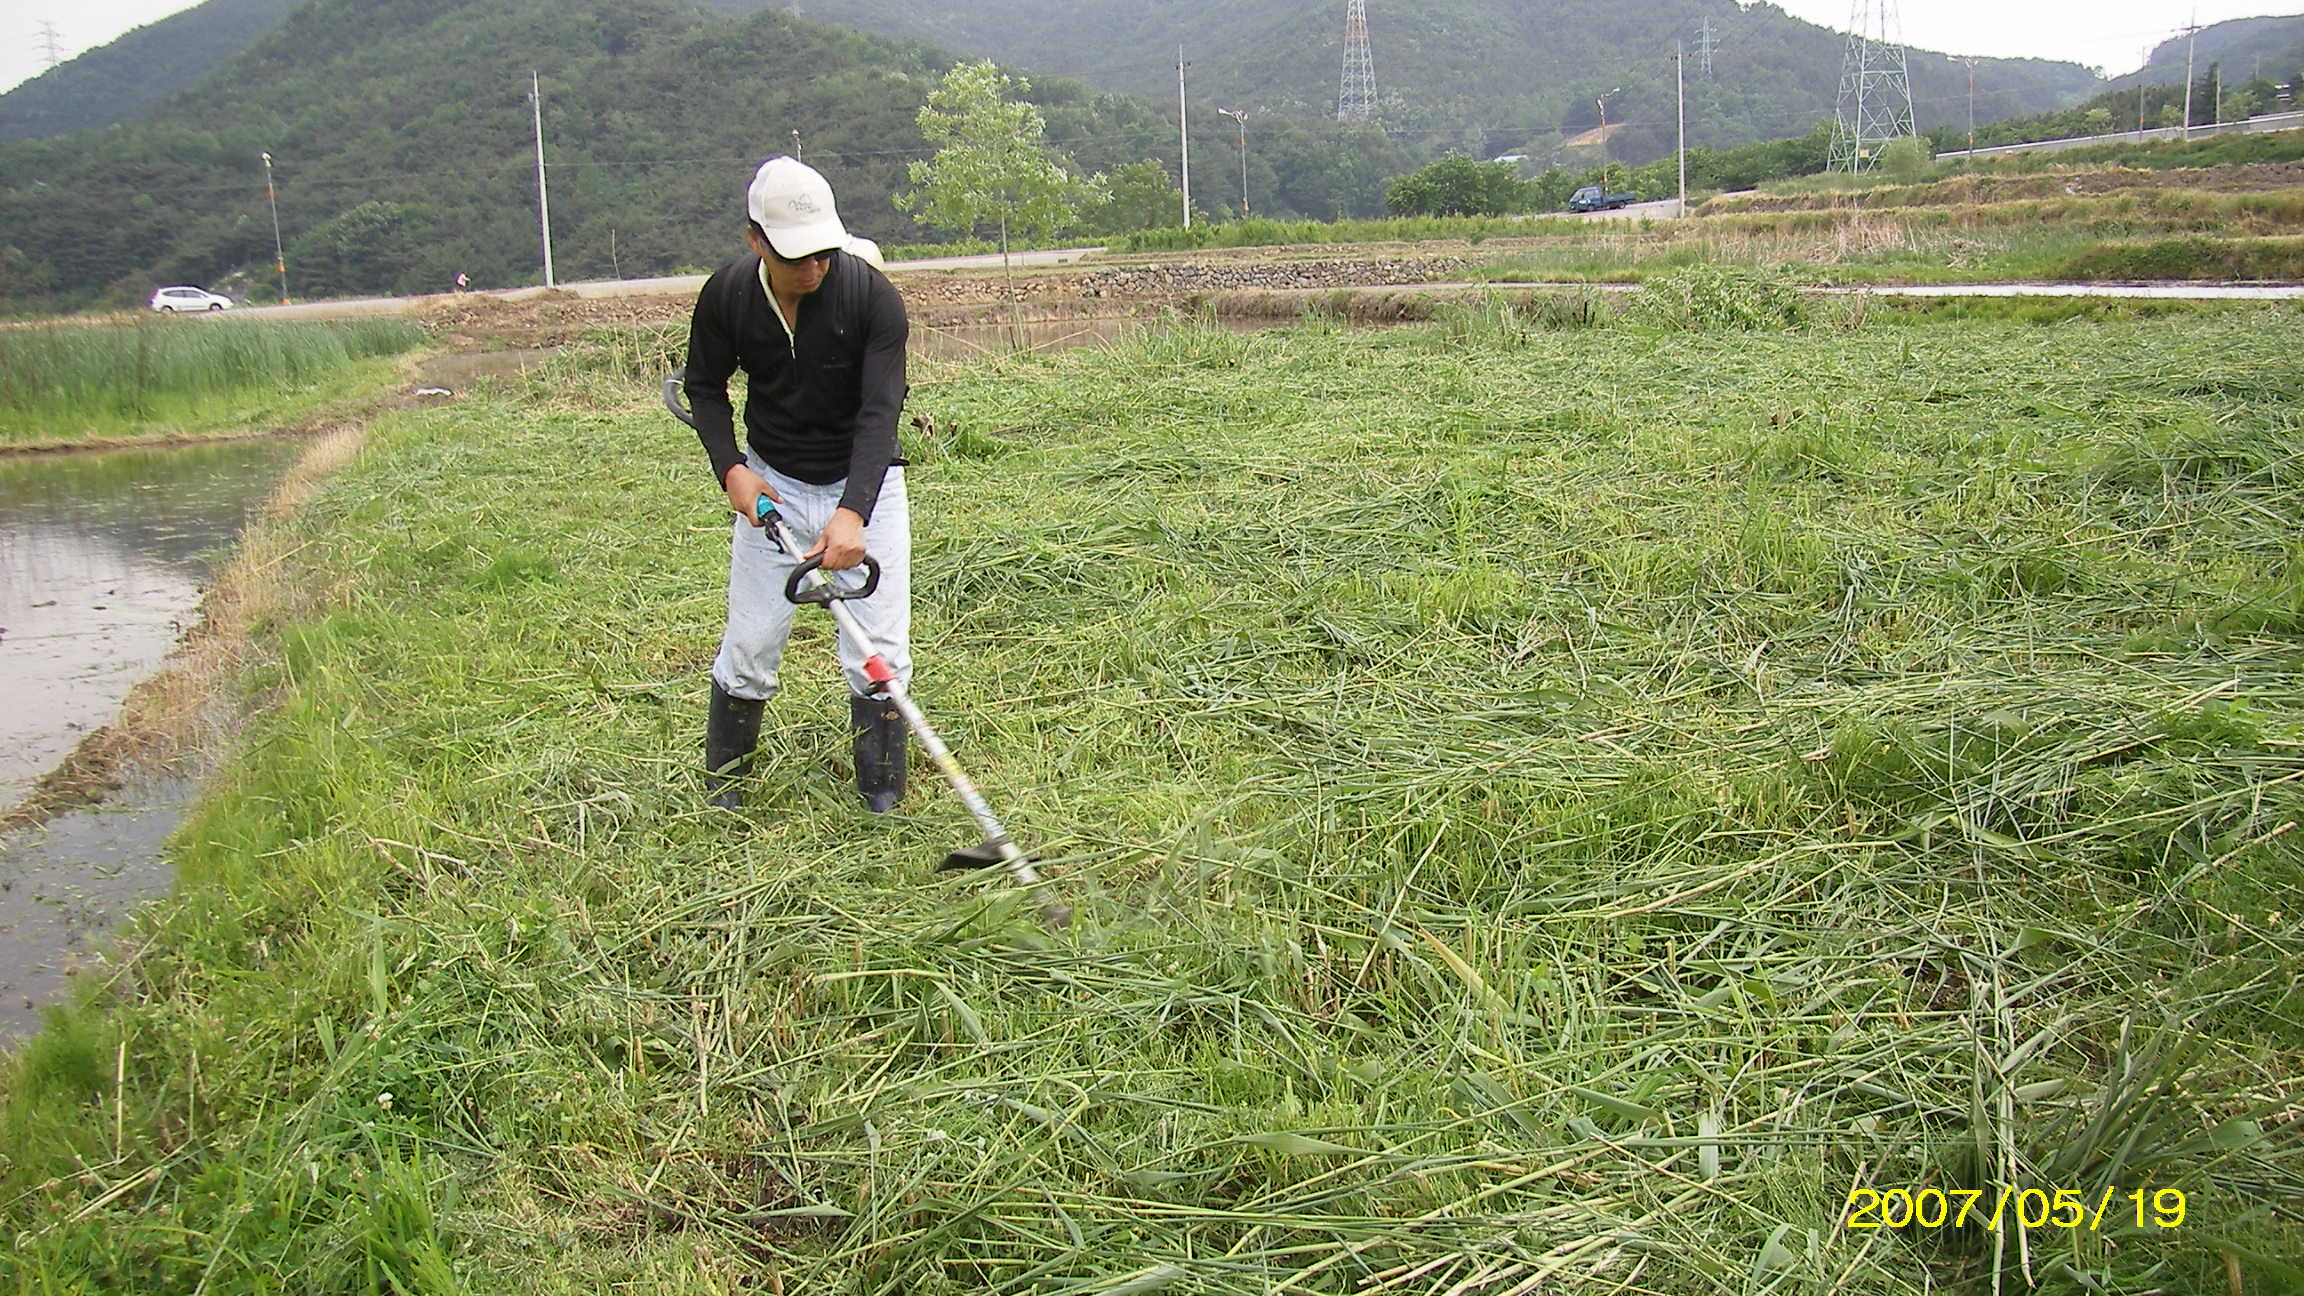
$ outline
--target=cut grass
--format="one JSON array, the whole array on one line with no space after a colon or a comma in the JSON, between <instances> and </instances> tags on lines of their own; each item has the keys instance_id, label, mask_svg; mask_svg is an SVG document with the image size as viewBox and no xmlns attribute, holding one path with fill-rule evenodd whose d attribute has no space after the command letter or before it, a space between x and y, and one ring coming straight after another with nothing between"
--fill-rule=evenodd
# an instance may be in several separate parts
<instances>
[{"instance_id":1,"label":"cut grass","mask_svg":"<svg viewBox=\"0 0 2304 1296\"><path fill-rule=\"evenodd\" d=\"M611 409L582 356L530 387L395 420L305 519L293 561L330 606L280 626L249 751L178 838L181 892L144 921L109 991L26 1046L0 1109L0 1221L28 1290L1114 1292L1909 1291L1988 1286L2065 1291L2277 1289L2297 1281L2303 956L2304 596L2295 311L2257 308L2037 325L1905 317L1892 329L1644 333L1469 311L1427 327L1241 335L1180 323L1107 350L915 371L913 468L922 700L1083 917L1059 939L995 884L929 872L967 823L932 787L877 821L842 787L843 713L822 619L803 621L764 738L763 776L741 821L703 811L697 740L719 611L725 521L693 442L635 381ZM1882 1233L1841 1226L1852 1186L2186 1191L2187 1226Z\"/></svg>"}]
</instances>

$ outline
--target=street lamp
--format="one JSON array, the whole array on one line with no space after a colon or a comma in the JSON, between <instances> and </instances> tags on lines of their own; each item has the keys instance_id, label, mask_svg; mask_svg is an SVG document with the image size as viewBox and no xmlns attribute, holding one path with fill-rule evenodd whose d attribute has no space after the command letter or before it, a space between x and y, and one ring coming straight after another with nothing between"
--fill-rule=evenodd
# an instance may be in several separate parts
<instances>
[{"instance_id":1,"label":"street lamp","mask_svg":"<svg viewBox=\"0 0 2304 1296\"><path fill-rule=\"evenodd\" d=\"M271 155L266 151L260 154L266 175L268 207L275 236L276 266L280 279L280 304L284 306L289 304L288 290L285 275L284 255L277 212L275 188L273 180Z\"/></svg>"},{"instance_id":2,"label":"street lamp","mask_svg":"<svg viewBox=\"0 0 2304 1296\"><path fill-rule=\"evenodd\" d=\"M1967 149L1964 164L1967 170L1974 171L1975 135L1975 72L1976 60L1970 57L1959 60L1966 64L1968 71L1968 124Z\"/></svg>"},{"instance_id":3,"label":"street lamp","mask_svg":"<svg viewBox=\"0 0 2304 1296\"><path fill-rule=\"evenodd\" d=\"M1609 169L1610 159L1608 147L1606 108L1606 99L1622 91L1622 86L1606 91L1595 100L1599 111L1601 145L1603 156L1603 191L1609 186Z\"/></svg>"},{"instance_id":4,"label":"street lamp","mask_svg":"<svg viewBox=\"0 0 2304 1296\"><path fill-rule=\"evenodd\" d=\"M1246 112L1219 107L1218 114L1234 118L1239 129L1239 145L1241 156L1241 203L1243 220L1248 219L1250 212L1248 193L1248 160L1245 133L1245 122Z\"/></svg>"}]
</instances>

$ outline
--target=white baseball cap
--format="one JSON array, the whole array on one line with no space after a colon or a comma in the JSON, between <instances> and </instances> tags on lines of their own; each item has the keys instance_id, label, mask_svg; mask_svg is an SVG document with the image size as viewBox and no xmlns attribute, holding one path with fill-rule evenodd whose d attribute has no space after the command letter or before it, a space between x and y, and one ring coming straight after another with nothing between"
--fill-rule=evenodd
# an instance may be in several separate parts
<instances>
[{"instance_id":1,"label":"white baseball cap","mask_svg":"<svg viewBox=\"0 0 2304 1296\"><path fill-rule=\"evenodd\" d=\"M747 203L749 218L760 227L776 254L792 260L845 246L850 239L837 214L831 186L818 171L788 156L777 156L761 164L748 189Z\"/></svg>"}]
</instances>

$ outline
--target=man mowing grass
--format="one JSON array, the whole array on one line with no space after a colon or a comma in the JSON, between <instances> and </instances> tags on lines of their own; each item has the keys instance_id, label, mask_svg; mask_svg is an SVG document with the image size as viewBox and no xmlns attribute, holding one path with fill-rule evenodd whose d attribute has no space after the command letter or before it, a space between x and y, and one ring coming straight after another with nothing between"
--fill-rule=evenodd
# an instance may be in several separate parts
<instances>
[{"instance_id":1,"label":"man mowing grass","mask_svg":"<svg viewBox=\"0 0 2304 1296\"><path fill-rule=\"evenodd\" d=\"M909 684L908 513L896 426L907 391L905 360L908 325L901 297L845 230L824 176L790 157L774 157L760 166L748 189L750 254L714 272L698 295L693 314L683 385L701 441L738 521L734 524L726 628L714 666L705 748L715 806L733 810L742 803L740 783L758 741L763 704L779 690L778 670L795 609L784 594L787 577L800 562L819 557L826 572L855 568L869 552L882 571L875 594L847 604L898 679ZM893 810L905 791L906 728L896 708L869 694L864 648L842 632L837 652L851 691L851 725L858 789L874 814ZM798 532L818 536L804 555L782 553L754 509L760 495L770 497ZM727 379L740 366L746 374L745 448L738 447Z\"/></svg>"}]
</instances>

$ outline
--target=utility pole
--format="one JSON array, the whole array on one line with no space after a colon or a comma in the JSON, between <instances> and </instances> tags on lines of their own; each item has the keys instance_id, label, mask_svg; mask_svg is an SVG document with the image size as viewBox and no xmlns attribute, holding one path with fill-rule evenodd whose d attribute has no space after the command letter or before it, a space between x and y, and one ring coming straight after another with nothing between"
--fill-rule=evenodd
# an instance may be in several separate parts
<instances>
[{"instance_id":1,"label":"utility pole","mask_svg":"<svg viewBox=\"0 0 2304 1296\"><path fill-rule=\"evenodd\" d=\"M1183 215L1183 228L1188 231L1191 227L1191 210L1187 113L1185 93L1185 74L1187 66L1183 56L1183 48L1180 44L1177 56L1180 150L1180 169Z\"/></svg>"},{"instance_id":2,"label":"utility pole","mask_svg":"<svg viewBox=\"0 0 2304 1296\"><path fill-rule=\"evenodd\" d=\"M536 71L532 70L532 103L538 188L544 286L550 288L555 286L548 199L540 109L540 80Z\"/></svg>"},{"instance_id":3,"label":"utility pole","mask_svg":"<svg viewBox=\"0 0 2304 1296\"><path fill-rule=\"evenodd\" d=\"M1248 160L1245 127L1246 111L1219 107L1218 114L1234 118L1239 129L1239 146L1241 158L1241 213L1243 221L1248 219L1250 214L1248 183Z\"/></svg>"},{"instance_id":4,"label":"utility pole","mask_svg":"<svg viewBox=\"0 0 2304 1296\"><path fill-rule=\"evenodd\" d=\"M804 160L802 156L801 139L800 133L795 127L789 131L793 146L792 155L795 161L800 161Z\"/></svg>"},{"instance_id":5,"label":"utility pole","mask_svg":"<svg viewBox=\"0 0 2304 1296\"><path fill-rule=\"evenodd\" d=\"M2148 82L2146 74L2149 67L2151 50L2147 48L2143 53L2138 73L2139 82L2138 89L2138 121L2137 136L2140 143L2145 138L2146 122L2146 89Z\"/></svg>"},{"instance_id":6,"label":"utility pole","mask_svg":"<svg viewBox=\"0 0 2304 1296\"><path fill-rule=\"evenodd\" d=\"M1975 133L1975 72L1976 60L1972 57L1962 58L1968 69L1968 123L1966 163L1966 169L1972 171L1974 167L1974 155L1976 146Z\"/></svg>"},{"instance_id":7,"label":"utility pole","mask_svg":"<svg viewBox=\"0 0 2304 1296\"><path fill-rule=\"evenodd\" d=\"M268 205L275 237L276 265L280 279L280 305L289 305L287 282L285 276L284 253L277 214L276 195L272 171L272 156L266 151L260 154L266 177Z\"/></svg>"},{"instance_id":8,"label":"utility pole","mask_svg":"<svg viewBox=\"0 0 2304 1296\"><path fill-rule=\"evenodd\" d=\"M1609 152L1606 112L1606 99L1616 93L1621 92L1622 87L1616 87L1595 99L1599 112L1599 130L1603 159L1603 191L1609 186L1611 157Z\"/></svg>"},{"instance_id":9,"label":"utility pole","mask_svg":"<svg viewBox=\"0 0 2304 1296\"><path fill-rule=\"evenodd\" d=\"M1677 97L1678 101L1678 142L1679 216L1686 217L1687 185L1686 143L1685 82L1684 68L1685 58L1683 43L1676 41L1674 59Z\"/></svg>"},{"instance_id":10,"label":"utility pole","mask_svg":"<svg viewBox=\"0 0 2304 1296\"><path fill-rule=\"evenodd\" d=\"M2183 138L2188 141L2192 136L2193 88L2194 68L2194 44L2198 28L2195 8L2194 17L2195 21L2184 31L2187 38L2187 52Z\"/></svg>"}]
</instances>

